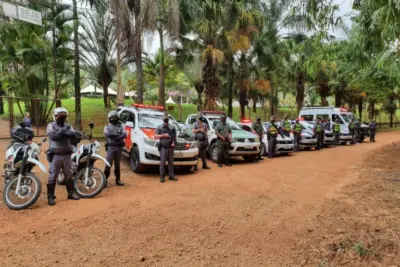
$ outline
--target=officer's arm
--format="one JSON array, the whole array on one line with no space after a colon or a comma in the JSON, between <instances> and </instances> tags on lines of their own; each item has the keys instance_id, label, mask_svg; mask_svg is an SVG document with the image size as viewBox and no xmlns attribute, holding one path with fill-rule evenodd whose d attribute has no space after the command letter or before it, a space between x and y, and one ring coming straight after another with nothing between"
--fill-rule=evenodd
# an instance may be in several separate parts
<instances>
[{"instance_id":1,"label":"officer's arm","mask_svg":"<svg viewBox=\"0 0 400 267\"><path fill-rule=\"evenodd\" d=\"M55 141L62 140L63 138L63 137L61 133L54 130L52 125L50 122L47 127L46 132L48 136L51 141Z\"/></svg>"},{"instance_id":2,"label":"officer's arm","mask_svg":"<svg viewBox=\"0 0 400 267\"><path fill-rule=\"evenodd\" d=\"M120 135L118 134L112 133L109 131L109 127L107 126L105 126L104 129L104 133L105 137L113 139L118 137Z\"/></svg>"},{"instance_id":3,"label":"officer's arm","mask_svg":"<svg viewBox=\"0 0 400 267\"><path fill-rule=\"evenodd\" d=\"M155 139L159 139L166 138L165 134L161 134L161 129L159 126L156 130L156 133L154 137Z\"/></svg>"},{"instance_id":4,"label":"officer's arm","mask_svg":"<svg viewBox=\"0 0 400 267\"><path fill-rule=\"evenodd\" d=\"M61 135L67 138L75 138L76 136L76 132L73 128L72 126L68 125L67 128L67 130L62 132Z\"/></svg>"},{"instance_id":5,"label":"officer's arm","mask_svg":"<svg viewBox=\"0 0 400 267\"><path fill-rule=\"evenodd\" d=\"M122 130L121 133L116 139L119 140L125 139L127 137L127 133L125 129L124 125L122 125L120 126Z\"/></svg>"},{"instance_id":6,"label":"officer's arm","mask_svg":"<svg viewBox=\"0 0 400 267\"><path fill-rule=\"evenodd\" d=\"M229 135L229 140L231 140L232 136L232 132L230 126L228 131Z\"/></svg>"},{"instance_id":7,"label":"officer's arm","mask_svg":"<svg viewBox=\"0 0 400 267\"><path fill-rule=\"evenodd\" d=\"M199 130L197 125L196 122L193 126L192 132L195 133L199 132Z\"/></svg>"}]
</instances>

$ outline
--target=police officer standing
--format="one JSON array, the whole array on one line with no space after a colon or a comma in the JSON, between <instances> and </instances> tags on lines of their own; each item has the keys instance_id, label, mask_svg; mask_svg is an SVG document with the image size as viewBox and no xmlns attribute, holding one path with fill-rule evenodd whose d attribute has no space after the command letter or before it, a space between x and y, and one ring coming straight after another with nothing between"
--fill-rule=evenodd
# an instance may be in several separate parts
<instances>
[{"instance_id":1,"label":"police officer standing","mask_svg":"<svg viewBox=\"0 0 400 267\"><path fill-rule=\"evenodd\" d=\"M258 156L259 161L260 160L265 160L262 157L261 152L262 144L262 140L264 135L264 131L263 127L261 123L261 119L260 116L258 116L256 117L256 121L252 126L253 130L256 132L259 137L260 143L260 152Z\"/></svg>"},{"instance_id":2,"label":"police officer standing","mask_svg":"<svg viewBox=\"0 0 400 267\"><path fill-rule=\"evenodd\" d=\"M288 121L288 116L289 115L285 114L284 119L281 123L282 134L287 137L290 137L291 124L289 120Z\"/></svg>"},{"instance_id":3,"label":"police officer standing","mask_svg":"<svg viewBox=\"0 0 400 267\"><path fill-rule=\"evenodd\" d=\"M374 119L372 119L370 125L369 123L370 137L370 142L375 142L376 128L376 124Z\"/></svg>"},{"instance_id":4,"label":"police officer standing","mask_svg":"<svg viewBox=\"0 0 400 267\"><path fill-rule=\"evenodd\" d=\"M348 126L349 131L351 136L352 136L352 139L351 144L355 144L355 124L353 120L351 120Z\"/></svg>"},{"instance_id":5,"label":"police officer standing","mask_svg":"<svg viewBox=\"0 0 400 267\"><path fill-rule=\"evenodd\" d=\"M321 135L323 134L321 123L321 119L319 118L317 118L316 124L314 129L314 133L317 139L317 148L315 149L320 150L322 147L322 139Z\"/></svg>"},{"instance_id":6,"label":"police officer standing","mask_svg":"<svg viewBox=\"0 0 400 267\"><path fill-rule=\"evenodd\" d=\"M339 122L339 119L336 119L335 123L333 125L333 131L335 138L335 144L338 145L340 144L340 134L341 126Z\"/></svg>"},{"instance_id":7,"label":"police officer standing","mask_svg":"<svg viewBox=\"0 0 400 267\"><path fill-rule=\"evenodd\" d=\"M270 123L267 127L267 131L268 147L268 158L272 158L276 156L276 149L277 141L278 129L275 123L275 116L271 116L270 119Z\"/></svg>"},{"instance_id":8,"label":"police officer standing","mask_svg":"<svg viewBox=\"0 0 400 267\"><path fill-rule=\"evenodd\" d=\"M110 165L105 167L104 173L106 177L106 181L108 179L111 173L111 168L114 162L114 172L117 186L124 186L124 182L121 182L121 177L120 164L122 156L122 150L125 144L124 139L128 136L124 128L124 125L119 122L119 117L117 111L110 111L108 115L109 124L104 127L104 134L107 139L106 141L107 159ZM107 188L107 181L105 186Z\"/></svg>"},{"instance_id":9,"label":"police officer standing","mask_svg":"<svg viewBox=\"0 0 400 267\"><path fill-rule=\"evenodd\" d=\"M218 162L218 167L222 167L222 162L224 162L226 166L232 166L229 162L229 154L228 156L231 139L232 134L231 130L229 126L226 122L226 115L223 115L215 130L217 137L217 141L219 153Z\"/></svg>"},{"instance_id":10,"label":"police officer standing","mask_svg":"<svg viewBox=\"0 0 400 267\"><path fill-rule=\"evenodd\" d=\"M296 119L296 123L293 125L294 137L294 151L296 152L300 151L300 147L301 135L302 130L306 128L299 122L299 119Z\"/></svg>"},{"instance_id":11,"label":"police officer standing","mask_svg":"<svg viewBox=\"0 0 400 267\"><path fill-rule=\"evenodd\" d=\"M163 124L159 125L156 130L155 139L160 139L159 147L160 157L160 182L163 183L165 182L165 164L167 160L168 162L169 181L170 180L176 181L179 180L175 177L173 164L174 160L174 148L177 142L176 137L176 131L175 127L169 124L169 118L167 112L163 117Z\"/></svg>"},{"instance_id":12,"label":"police officer standing","mask_svg":"<svg viewBox=\"0 0 400 267\"><path fill-rule=\"evenodd\" d=\"M50 163L49 170L49 177L47 187L48 201L48 205L55 205L55 192L56 180L58 177L61 169L62 169L65 177L68 196L67 198L73 200L79 200L79 198L74 191L72 175L72 159L71 161L72 148L70 140L76 138L76 132L72 127L72 126L66 123L68 114L68 111L64 108L61 107L54 110L54 122L49 123L46 130L49 140L49 145L48 158Z\"/></svg>"},{"instance_id":13,"label":"police officer standing","mask_svg":"<svg viewBox=\"0 0 400 267\"><path fill-rule=\"evenodd\" d=\"M207 165L206 157L207 147L208 149L207 130L207 126L203 121L203 119L200 112L197 117L197 121L194 123L194 127L192 131L195 135L195 139L197 140L198 149L199 151L199 155L202 161L202 168L205 169L210 169ZM197 163L194 167L194 171L198 171L198 168Z\"/></svg>"}]
</instances>

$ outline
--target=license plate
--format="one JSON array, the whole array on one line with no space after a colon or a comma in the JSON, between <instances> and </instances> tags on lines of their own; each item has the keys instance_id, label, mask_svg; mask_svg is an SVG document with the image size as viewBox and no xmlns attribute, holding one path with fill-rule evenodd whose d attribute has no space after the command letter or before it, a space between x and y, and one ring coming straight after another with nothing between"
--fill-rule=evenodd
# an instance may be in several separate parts
<instances>
[{"instance_id":1,"label":"license plate","mask_svg":"<svg viewBox=\"0 0 400 267\"><path fill-rule=\"evenodd\" d=\"M175 158L183 158L183 153L181 152L175 152L174 155Z\"/></svg>"},{"instance_id":2,"label":"license plate","mask_svg":"<svg viewBox=\"0 0 400 267\"><path fill-rule=\"evenodd\" d=\"M251 149L255 146L249 145L248 145L244 147L246 148L244 149Z\"/></svg>"}]
</instances>

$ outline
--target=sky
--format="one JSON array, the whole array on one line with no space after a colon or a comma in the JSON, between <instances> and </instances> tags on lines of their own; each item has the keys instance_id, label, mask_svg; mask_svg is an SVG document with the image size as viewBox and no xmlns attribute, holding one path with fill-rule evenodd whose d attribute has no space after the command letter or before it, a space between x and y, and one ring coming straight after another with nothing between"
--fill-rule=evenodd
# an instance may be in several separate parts
<instances>
[{"instance_id":1,"label":"sky","mask_svg":"<svg viewBox=\"0 0 400 267\"><path fill-rule=\"evenodd\" d=\"M342 17L344 23L349 27L351 26L351 22L350 19L351 15L354 15L354 11L352 11L352 4L353 0L332 0L335 4L339 5L339 11L336 15ZM149 54L150 54L154 55L157 51L159 48L160 44L160 40L158 34L154 34L154 35L150 37L146 37L144 40L143 47L143 51ZM336 36L339 38L345 38L344 34L341 30L337 29L333 30L335 31L331 31L331 34ZM72 4L72 0L62 0L62 2ZM166 46L168 45L167 43Z\"/></svg>"}]
</instances>

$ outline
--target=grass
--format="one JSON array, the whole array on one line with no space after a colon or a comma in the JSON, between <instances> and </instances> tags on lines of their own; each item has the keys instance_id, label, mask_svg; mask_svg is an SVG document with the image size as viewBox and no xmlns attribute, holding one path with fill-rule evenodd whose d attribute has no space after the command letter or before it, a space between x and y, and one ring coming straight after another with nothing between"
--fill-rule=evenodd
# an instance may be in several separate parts
<instances>
[{"instance_id":1,"label":"grass","mask_svg":"<svg viewBox=\"0 0 400 267\"><path fill-rule=\"evenodd\" d=\"M354 249L360 257L361 257L365 256L368 252L368 249L362 244L364 243L358 242L354 247Z\"/></svg>"}]
</instances>

